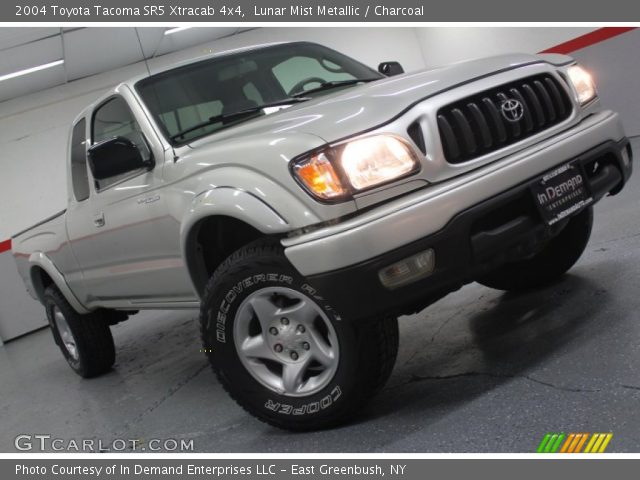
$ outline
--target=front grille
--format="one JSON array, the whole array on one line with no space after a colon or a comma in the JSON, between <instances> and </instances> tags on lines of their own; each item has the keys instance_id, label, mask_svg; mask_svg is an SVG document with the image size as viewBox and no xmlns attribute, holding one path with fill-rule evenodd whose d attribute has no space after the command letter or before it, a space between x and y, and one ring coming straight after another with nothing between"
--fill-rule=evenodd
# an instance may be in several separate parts
<instances>
[{"instance_id":1,"label":"front grille","mask_svg":"<svg viewBox=\"0 0 640 480\"><path fill-rule=\"evenodd\" d=\"M441 108L436 115L441 140L447 161L455 164L462 163L515 143L553 126L568 118L571 112L571 103L566 91L551 74L541 74L516 81L476 94ZM516 121L509 121L502 112L502 105L508 100L516 100L516 113L518 101L522 106L522 117Z\"/></svg>"},{"instance_id":2,"label":"front grille","mask_svg":"<svg viewBox=\"0 0 640 480\"><path fill-rule=\"evenodd\" d=\"M408 127L407 132L409 136L424 155L426 155L426 147L421 125L417 120Z\"/></svg>"}]
</instances>

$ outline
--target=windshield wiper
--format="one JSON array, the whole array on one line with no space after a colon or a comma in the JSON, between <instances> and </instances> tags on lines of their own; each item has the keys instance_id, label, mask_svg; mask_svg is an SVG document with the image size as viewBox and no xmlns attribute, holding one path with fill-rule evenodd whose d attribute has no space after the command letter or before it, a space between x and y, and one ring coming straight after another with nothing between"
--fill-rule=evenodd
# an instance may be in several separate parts
<instances>
[{"instance_id":1,"label":"windshield wiper","mask_svg":"<svg viewBox=\"0 0 640 480\"><path fill-rule=\"evenodd\" d=\"M379 80L383 77L378 78L371 78L355 79L336 81L328 81L324 82L317 87L307 90L294 93L289 96L296 98L300 98L301 96L330 89L341 86L346 86L355 84L360 83L366 83Z\"/></svg>"},{"instance_id":2,"label":"windshield wiper","mask_svg":"<svg viewBox=\"0 0 640 480\"><path fill-rule=\"evenodd\" d=\"M206 120L193 126L183 130L175 134L170 137L171 140L176 140L183 137L187 134L207 126L233 119L240 119L244 117L250 117L260 113L266 108L290 105L310 100L310 98L297 96L263 104L234 112L227 113L213 116Z\"/></svg>"}]
</instances>

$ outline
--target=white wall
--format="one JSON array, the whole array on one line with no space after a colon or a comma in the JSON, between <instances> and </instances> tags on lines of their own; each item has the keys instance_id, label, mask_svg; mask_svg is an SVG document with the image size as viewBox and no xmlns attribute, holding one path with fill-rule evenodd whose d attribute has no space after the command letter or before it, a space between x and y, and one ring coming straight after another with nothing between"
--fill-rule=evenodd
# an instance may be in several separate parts
<instances>
[{"instance_id":1,"label":"white wall","mask_svg":"<svg viewBox=\"0 0 640 480\"><path fill-rule=\"evenodd\" d=\"M17 272L13 258L9 252L0 253L0 346L3 340L9 340L47 325L46 315L42 306L28 295L22 283L22 279Z\"/></svg>"},{"instance_id":2,"label":"white wall","mask_svg":"<svg viewBox=\"0 0 640 480\"><path fill-rule=\"evenodd\" d=\"M605 41L572 53L573 57L593 73L598 89L599 96L606 107L620 113L627 136L640 136L640 118L639 69L640 29L636 29Z\"/></svg>"},{"instance_id":3,"label":"white wall","mask_svg":"<svg viewBox=\"0 0 640 480\"><path fill-rule=\"evenodd\" d=\"M528 53L536 53L580 36L594 30L594 28L538 27L432 27L416 29L416 34L422 47L424 60L427 66L431 67L464 60L486 56L517 52Z\"/></svg>"},{"instance_id":4,"label":"white wall","mask_svg":"<svg viewBox=\"0 0 640 480\"><path fill-rule=\"evenodd\" d=\"M94 76L31 95L0 103L0 183L0 239L5 239L24 228L64 208L66 203L65 152L69 125L78 112L108 88L128 78L145 72L144 64L140 63L111 72ZM152 68L218 51L245 45L290 40L306 40L318 42L346 53L373 67L383 60L399 60L409 71L424 68L424 62L416 42L415 32L408 28L264 28L250 31L154 59L151 63Z\"/></svg>"}]
</instances>

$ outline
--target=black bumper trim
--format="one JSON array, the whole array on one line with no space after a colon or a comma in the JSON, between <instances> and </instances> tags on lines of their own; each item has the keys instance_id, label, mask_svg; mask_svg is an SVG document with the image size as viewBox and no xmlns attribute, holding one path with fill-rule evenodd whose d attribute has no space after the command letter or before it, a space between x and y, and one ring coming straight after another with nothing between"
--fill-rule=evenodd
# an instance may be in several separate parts
<instances>
[{"instance_id":1,"label":"black bumper trim","mask_svg":"<svg viewBox=\"0 0 640 480\"><path fill-rule=\"evenodd\" d=\"M519 184L458 214L440 231L409 244L364 262L337 270L307 277L308 282L346 319L353 320L365 318L378 314L409 314L420 310L451 292L474 280L478 275L506 262L523 256L544 240L556 234L566 222L549 228L544 224L529 192L529 184L545 172ZM625 138L618 142L607 142L593 148L574 158L566 159L581 163L587 176L587 183L595 203L606 195L618 193L630 177L632 170L631 151L628 140ZM382 268L429 248L435 249L435 270L429 277L390 291L379 282L378 273ZM624 148L628 150L630 162L625 167L621 153Z\"/></svg>"}]
</instances>

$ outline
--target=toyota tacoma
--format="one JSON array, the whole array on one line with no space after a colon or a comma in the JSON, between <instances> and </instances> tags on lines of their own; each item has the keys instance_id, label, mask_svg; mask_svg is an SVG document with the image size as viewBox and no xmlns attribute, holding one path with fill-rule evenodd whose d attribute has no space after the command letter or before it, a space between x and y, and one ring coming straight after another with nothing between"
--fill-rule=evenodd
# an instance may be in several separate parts
<instances>
[{"instance_id":1,"label":"toyota tacoma","mask_svg":"<svg viewBox=\"0 0 640 480\"><path fill-rule=\"evenodd\" d=\"M115 363L115 349L110 327L142 309L199 309L203 348L221 384L244 409L267 423L294 431L322 428L347 420L384 385L393 367L398 348L398 316L417 312L473 280L496 289L515 291L548 285L572 267L585 249L591 233L594 203L621 190L632 172L632 154L618 115L602 107L591 75L568 56L513 54L464 62L407 74L397 62L383 62L376 70L322 45L301 42L263 45L212 55L123 82L81 113L71 125L67 158L68 208L13 237L14 256L29 293L44 304L54 338L72 369L85 378L104 373Z\"/></svg>"}]
</instances>

